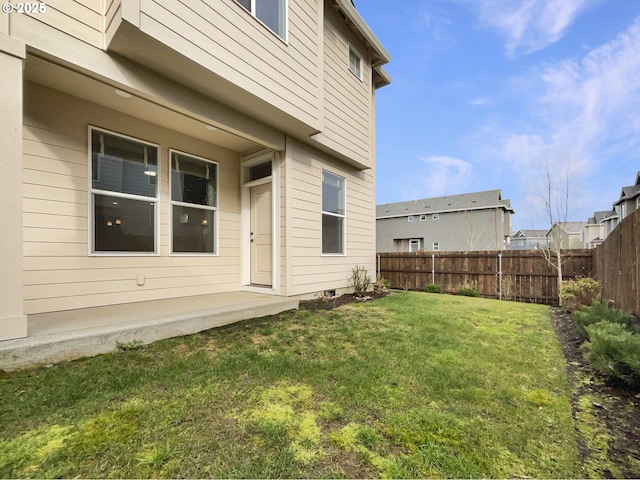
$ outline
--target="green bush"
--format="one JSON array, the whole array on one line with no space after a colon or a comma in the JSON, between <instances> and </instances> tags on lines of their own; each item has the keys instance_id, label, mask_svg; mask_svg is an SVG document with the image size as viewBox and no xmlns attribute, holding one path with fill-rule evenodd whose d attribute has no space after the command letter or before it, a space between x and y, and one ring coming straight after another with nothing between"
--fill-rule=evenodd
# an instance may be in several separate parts
<instances>
[{"instance_id":1,"label":"green bush","mask_svg":"<svg viewBox=\"0 0 640 480\"><path fill-rule=\"evenodd\" d=\"M563 282L560 295L562 305L566 310L571 311L577 310L583 306L587 306L591 305L593 301L599 298L600 294L600 285L596 280L586 277L575 280L568 280Z\"/></svg>"},{"instance_id":2,"label":"green bush","mask_svg":"<svg viewBox=\"0 0 640 480\"><path fill-rule=\"evenodd\" d=\"M352 274L349 278L350 282L356 296L361 297L365 295L372 283L367 271L365 267L356 265L352 270Z\"/></svg>"},{"instance_id":3,"label":"green bush","mask_svg":"<svg viewBox=\"0 0 640 480\"><path fill-rule=\"evenodd\" d=\"M639 331L636 319L631 311L616 309L611 307L610 302L597 299L593 301L591 306L583 307L573 312L573 316L575 320L576 328L579 335L582 339L588 338L587 328L591 325L604 321L624 325L627 329L638 332Z\"/></svg>"},{"instance_id":4,"label":"green bush","mask_svg":"<svg viewBox=\"0 0 640 480\"><path fill-rule=\"evenodd\" d=\"M589 340L583 344L581 348L586 358L596 370L603 374L612 376L620 379L634 387L640 387L640 335L630 330L623 324L606 321L602 321L586 327Z\"/></svg>"},{"instance_id":5,"label":"green bush","mask_svg":"<svg viewBox=\"0 0 640 480\"><path fill-rule=\"evenodd\" d=\"M479 297L479 292L476 288L470 287L460 287L458 290L457 294L462 296L475 297Z\"/></svg>"},{"instance_id":6,"label":"green bush","mask_svg":"<svg viewBox=\"0 0 640 480\"><path fill-rule=\"evenodd\" d=\"M430 293L438 293L438 294L442 293L442 289L440 284L436 283L429 283L431 284L426 284L424 288L424 291Z\"/></svg>"}]
</instances>

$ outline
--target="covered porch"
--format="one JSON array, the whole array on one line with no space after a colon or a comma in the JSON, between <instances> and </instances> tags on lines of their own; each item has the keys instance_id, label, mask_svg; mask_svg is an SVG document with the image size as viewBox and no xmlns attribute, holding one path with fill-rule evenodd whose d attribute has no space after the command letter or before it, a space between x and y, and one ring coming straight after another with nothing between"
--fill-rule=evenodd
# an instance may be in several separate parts
<instances>
[{"instance_id":1,"label":"covered porch","mask_svg":"<svg viewBox=\"0 0 640 480\"><path fill-rule=\"evenodd\" d=\"M115 351L118 343L141 341L146 344L163 339L191 334L240 321L279 313L284 311L298 308L298 300L274 295L241 291L158 300L28 315L27 319L28 337L0 342L0 370L11 371L39 365L66 361Z\"/></svg>"}]
</instances>

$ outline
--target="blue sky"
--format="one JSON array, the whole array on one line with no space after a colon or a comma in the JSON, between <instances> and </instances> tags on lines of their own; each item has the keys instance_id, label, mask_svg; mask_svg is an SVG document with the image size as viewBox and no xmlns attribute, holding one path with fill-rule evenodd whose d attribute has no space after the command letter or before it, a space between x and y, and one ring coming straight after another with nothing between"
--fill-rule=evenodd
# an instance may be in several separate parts
<instances>
[{"instance_id":1,"label":"blue sky","mask_svg":"<svg viewBox=\"0 0 640 480\"><path fill-rule=\"evenodd\" d=\"M394 83L377 91L377 204L501 188L503 198L510 198L515 211L513 229L548 228L548 218L543 201L548 163L554 191L564 198L568 182L569 221L584 221L597 210L610 210L622 187L633 184L640 167L640 0L398 0L355 0L356 7L393 58L386 68Z\"/></svg>"}]
</instances>

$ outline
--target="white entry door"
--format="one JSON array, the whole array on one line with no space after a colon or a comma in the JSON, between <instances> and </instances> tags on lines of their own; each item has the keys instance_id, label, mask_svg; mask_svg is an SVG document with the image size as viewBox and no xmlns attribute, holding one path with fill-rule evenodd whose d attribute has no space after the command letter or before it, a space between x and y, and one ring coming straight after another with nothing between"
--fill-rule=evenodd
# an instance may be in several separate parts
<instances>
[{"instance_id":1,"label":"white entry door","mask_svg":"<svg viewBox=\"0 0 640 480\"><path fill-rule=\"evenodd\" d=\"M251 262L251 284L268 286L272 286L272 203L271 182L250 188L250 202L251 228L250 239L251 245L250 250Z\"/></svg>"}]
</instances>

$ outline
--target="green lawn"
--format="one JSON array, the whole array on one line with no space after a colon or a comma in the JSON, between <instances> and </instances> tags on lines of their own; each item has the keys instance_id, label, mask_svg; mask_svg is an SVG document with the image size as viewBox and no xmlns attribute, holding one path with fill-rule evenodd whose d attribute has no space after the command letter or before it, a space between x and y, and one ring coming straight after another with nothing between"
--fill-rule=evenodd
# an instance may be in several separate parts
<instances>
[{"instance_id":1,"label":"green lawn","mask_svg":"<svg viewBox=\"0 0 640 480\"><path fill-rule=\"evenodd\" d=\"M546 307L473 298L396 291L383 299L324 312L297 311L255 320L191 336L159 342L148 347L40 369L1 375L0 380L0 477L351 477L563 477L581 477L563 356L552 329Z\"/></svg>"}]
</instances>

